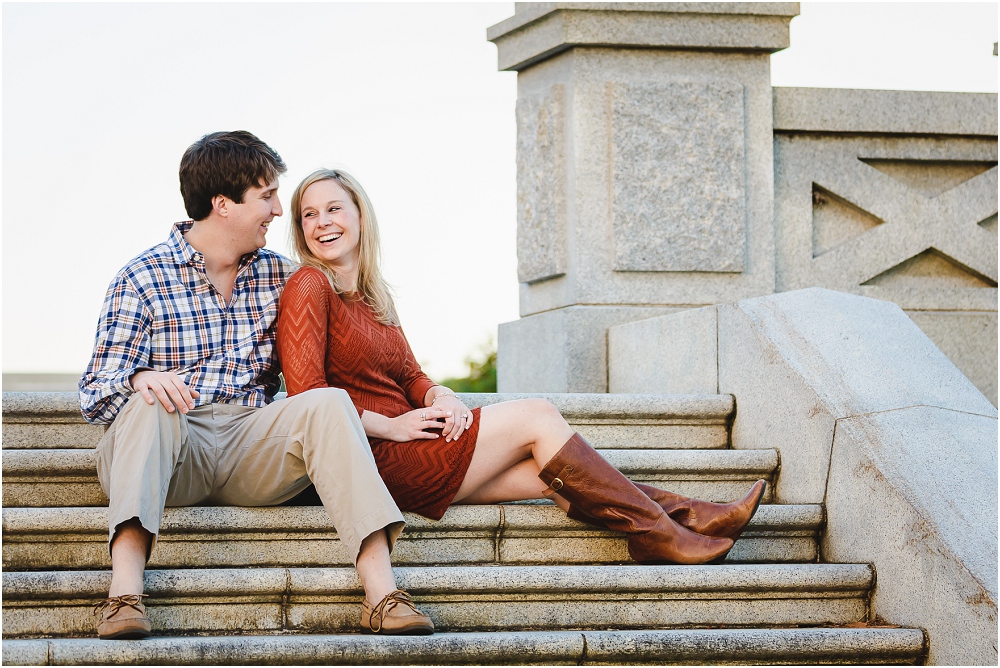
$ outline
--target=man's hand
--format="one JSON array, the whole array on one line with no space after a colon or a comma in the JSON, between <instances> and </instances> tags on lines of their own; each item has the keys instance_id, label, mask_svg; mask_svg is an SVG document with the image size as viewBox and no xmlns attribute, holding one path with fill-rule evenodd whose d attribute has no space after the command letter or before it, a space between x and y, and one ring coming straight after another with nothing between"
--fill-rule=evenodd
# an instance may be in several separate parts
<instances>
[{"instance_id":1,"label":"man's hand","mask_svg":"<svg viewBox=\"0 0 1000 668\"><path fill-rule=\"evenodd\" d=\"M176 406L183 415L195 407L195 400L199 395L198 391L188 387L181 377L174 373L149 370L145 370L135 373L131 378L131 384L134 390L141 394L148 404L153 405L157 399L168 412L173 412Z\"/></svg>"}]
</instances>

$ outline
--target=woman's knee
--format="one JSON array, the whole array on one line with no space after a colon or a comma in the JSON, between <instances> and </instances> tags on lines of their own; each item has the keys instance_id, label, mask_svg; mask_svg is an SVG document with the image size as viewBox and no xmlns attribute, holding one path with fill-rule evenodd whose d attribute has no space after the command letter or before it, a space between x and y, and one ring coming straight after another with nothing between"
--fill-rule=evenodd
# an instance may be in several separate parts
<instances>
[{"instance_id":1,"label":"woman's knee","mask_svg":"<svg viewBox=\"0 0 1000 668\"><path fill-rule=\"evenodd\" d=\"M526 404L526 409L530 414L533 421L540 421L547 424L551 423L564 424L565 420L559 411L549 400L541 398L532 398L523 400Z\"/></svg>"}]
</instances>

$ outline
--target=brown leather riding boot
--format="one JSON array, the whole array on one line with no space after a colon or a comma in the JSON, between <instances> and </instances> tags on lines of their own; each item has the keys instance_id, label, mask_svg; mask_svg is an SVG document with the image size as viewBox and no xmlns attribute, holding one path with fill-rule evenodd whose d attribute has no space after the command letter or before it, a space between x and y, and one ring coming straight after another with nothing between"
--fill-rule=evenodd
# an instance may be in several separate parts
<instances>
[{"instance_id":1,"label":"brown leather riding boot","mask_svg":"<svg viewBox=\"0 0 1000 668\"><path fill-rule=\"evenodd\" d=\"M720 504L687 497L641 483L634 483L636 487L657 504L677 523L694 532L703 535L715 537L728 537L736 540L742 533L757 510L766 488L766 481L760 479L752 487L746 496L741 500L726 504ZM603 528L603 523L586 515L575 506L571 506L567 514L570 518Z\"/></svg>"},{"instance_id":2,"label":"brown leather riding boot","mask_svg":"<svg viewBox=\"0 0 1000 668\"><path fill-rule=\"evenodd\" d=\"M601 456L579 435L579 434L575 434L540 471L539 478L548 485L552 493L558 493L585 514L598 520L610 529L628 534L629 555L637 562L657 563L700 564L722 560L734 544L729 538L711 538L689 531L672 520L666 513Z\"/></svg>"},{"instance_id":3,"label":"brown leather riding boot","mask_svg":"<svg viewBox=\"0 0 1000 668\"><path fill-rule=\"evenodd\" d=\"M758 509L766 488L766 480L758 480L743 499L726 504L715 503L681 496L670 492L646 485L640 484L636 486L658 504L678 523L699 534L716 537L728 537L736 540L745 529Z\"/></svg>"}]
</instances>

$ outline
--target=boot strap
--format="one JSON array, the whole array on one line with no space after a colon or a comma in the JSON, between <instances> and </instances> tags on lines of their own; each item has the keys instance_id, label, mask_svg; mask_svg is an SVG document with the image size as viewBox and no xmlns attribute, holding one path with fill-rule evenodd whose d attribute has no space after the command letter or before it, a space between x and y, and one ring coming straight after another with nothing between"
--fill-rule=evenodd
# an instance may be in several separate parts
<instances>
[{"instance_id":1,"label":"boot strap","mask_svg":"<svg viewBox=\"0 0 1000 668\"><path fill-rule=\"evenodd\" d=\"M543 494L544 498L549 498L560 491L564 485L564 480L574 469L572 465L567 465L551 481Z\"/></svg>"}]
</instances>

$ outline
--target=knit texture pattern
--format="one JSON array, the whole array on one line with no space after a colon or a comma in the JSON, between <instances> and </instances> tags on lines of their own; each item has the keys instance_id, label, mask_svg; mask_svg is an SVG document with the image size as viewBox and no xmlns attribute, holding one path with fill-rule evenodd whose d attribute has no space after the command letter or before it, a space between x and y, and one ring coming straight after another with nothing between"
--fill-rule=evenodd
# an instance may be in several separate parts
<instances>
[{"instance_id":1,"label":"knit texture pattern","mask_svg":"<svg viewBox=\"0 0 1000 668\"><path fill-rule=\"evenodd\" d=\"M325 276L317 269L307 267L299 270L290 278L280 300L277 324L277 349L289 397L314 388L339 387L347 391L360 415L367 410L393 418L424 405L424 396L435 383L422 372L401 329L379 323L368 305L358 299L336 293ZM478 434L480 409L473 409L473 425L458 439L447 444L444 438L403 442L369 439L380 474L400 509L420 514L431 519L440 519L460 487L471 461Z\"/></svg>"}]
</instances>

